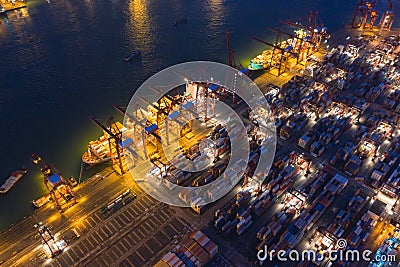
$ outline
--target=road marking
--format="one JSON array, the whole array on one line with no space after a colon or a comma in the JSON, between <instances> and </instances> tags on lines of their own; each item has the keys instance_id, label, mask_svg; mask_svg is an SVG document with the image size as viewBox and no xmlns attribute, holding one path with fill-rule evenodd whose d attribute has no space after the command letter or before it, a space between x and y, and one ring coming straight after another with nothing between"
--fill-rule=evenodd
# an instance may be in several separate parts
<instances>
[{"instance_id":1,"label":"road marking","mask_svg":"<svg viewBox=\"0 0 400 267\"><path fill-rule=\"evenodd\" d=\"M89 217L87 220L90 224L91 228L92 227L96 226L97 222L95 221L93 217Z\"/></svg>"},{"instance_id":2,"label":"road marking","mask_svg":"<svg viewBox=\"0 0 400 267\"><path fill-rule=\"evenodd\" d=\"M86 246L84 242L80 241L82 242L80 242L76 245L82 245L84 247L84 251L88 252L89 250Z\"/></svg>"},{"instance_id":3,"label":"road marking","mask_svg":"<svg viewBox=\"0 0 400 267\"><path fill-rule=\"evenodd\" d=\"M165 221L161 219L159 213L156 213L155 216L152 217L157 223L158 224L160 225L161 224Z\"/></svg>"},{"instance_id":4,"label":"road marking","mask_svg":"<svg viewBox=\"0 0 400 267\"><path fill-rule=\"evenodd\" d=\"M169 228L170 226L174 232L179 232L180 229L175 227L173 223L168 224Z\"/></svg>"},{"instance_id":5,"label":"road marking","mask_svg":"<svg viewBox=\"0 0 400 267\"><path fill-rule=\"evenodd\" d=\"M110 227L114 228L114 232L117 231L117 230L122 228L120 224L120 223L115 219L119 217L115 217L112 221L111 220L109 224L110 228L112 228Z\"/></svg>"},{"instance_id":6,"label":"road marking","mask_svg":"<svg viewBox=\"0 0 400 267\"><path fill-rule=\"evenodd\" d=\"M90 228L90 224L86 221L88 220L83 220L82 225L82 227L80 227L80 232L84 232L85 230Z\"/></svg>"},{"instance_id":7,"label":"road marking","mask_svg":"<svg viewBox=\"0 0 400 267\"><path fill-rule=\"evenodd\" d=\"M119 241L116 246L117 246L122 253L123 254L124 254L129 250L127 248L123 246Z\"/></svg>"},{"instance_id":8,"label":"road marking","mask_svg":"<svg viewBox=\"0 0 400 267\"><path fill-rule=\"evenodd\" d=\"M59 266L63 266L64 265L65 267L66 264L65 259L61 258L58 258L57 260L57 264L59 264ZM62 264L63 263L65 264Z\"/></svg>"},{"instance_id":9,"label":"road marking","mask_svg":"<svg viewBox=\"0 0 400 267\"><path fill-rule=\"evenodd\" d=\"M102 256L105 258L106 264L107 262L109 266L110 265L114 263L118 258L119 257L114 258L113 256L112 258L112 254L110 250L108 250L106 254Z\"/></svg>"},{"instance_id":10,"label":"road marking","mask_svg":"<svg viewBox=\"0 0 400 267\"><path fill-rule=\"evenodd\" d=\"M96 230L95 232L93 232L92 236L94 237L97 242L95 243L100 243L101 241L105 241L104 240L99 234Z\"/></svg>"},{"instance_id":11,"label":"road marking","mask_svg":"<svg viewBox=\"0 0 400 267\"><path fill-rule=\"evenodd\" d=\"M154 226L149 223L149 219L145 221L144 220L144 224L148 227L144 228L149 231L149 233L153 232L154 229L157 229L155 228L154 227Z\"/></svg>"},{"instance_id":12,"label":"road marking","mask_svg":"<svg viewBox=\"0 0 400 267\"><path fill-rule=\"evenodd\" d=\"M116 223L118 223L119 227L118 226L119 229L122 228L122 227L124 224L122 220L118 215L116 218L115 216Z\"/></svg>"},{"instance_id":13,"label":"road marking","mask_svg":"<svg viewBox=\"0 0 400 267\"><path fill-rule=\"evenodd\" d=\"M146 235L151 233L152 231L152 230L148 228L147 223L145 226L146 221L142 223L138 228L138 233L140 229L140 232L142 235L143 233L145 238L146 236Z\"/></svg>"},{"instance_id":14,"label":"road marking","mask_svg":"<svg viewBox=\"0 0 400 267\"><path fill-rule=\"evenodd\" d=\"M129 266L135 266L129 258L124 259L127 260L129 262Z\"/></svg>"},{"instance_id":15,"label":"road marking","mask_svg":"<svg viewBox=\"0 0 400 267\"><path fill-rule=\"evenodd\" d=\"M139 215L140 213L135 206L133 206L128 210L126 211L133 217L135 217Z\"/></svg>"},{"instance_id":16,"label":"road marking","mask_svg":"<svg viewBox=\"0 0 400 267\"><path fill-rule=\"evenodd\" d=\"M99 230L98 228L96 232L99 234L100 237L101 235L102 241L106 240L108 236L107 235L103 229L104 228L99 228Z\"/></svg>"},{"instance_id":17,"label":"road marking","mask_svg":"<svg viewBox=\"0 0 400 267\"><path fill-rule=\"evenodd\" d=\"M141 210L138 210L141 212L145 211L147 207L144 206L141 202L137 202L136 205L136 207L140 206Z\"/></svg>"},{"instance_id":18,"label":"road marking","mask_svg":"<svg viewBox=\"0 0 400 267\"><path fill-rule=\"evenodd\" d=\"M136 217L134 216L127 210L125 213L121 214L122 216L122 218L123 216L125 220L125 224L131 221Z\"/></svg>"},{"instance_id":19,"label":"road marking","mask_svg":"<svg viewBox=\"0 0 400 267\"><path fill-rule=\"evenodd\" d=\"M152 217L148 219L147 222L150 226L152 230L153 229L157 229L158 227L158 226L154 219L152 218L154 217Z\"/></svg>"},{"instance_id":20,"label":"road marking","mask_svg":"<svg viewBox=\"0 0 400 267\"><path fill-rule=\"evenodd\" d=\"M94 240L95 241L93 236L90 236L87 238L86 239L90 244L92 247L92 248L96 246L95 245L94 246L95 242L93 242ZM91 239L91 237L92 239L93 237L93 241Z\"/></svg>"},{"instance_id":21,"label":"road marking","mask_svg":"<svg viewBox=\"0 0 400 267\"><path fill-rule=\"evenodd\" d=\"M144 243L144 247L145 247L152 253L150 254L154 254L154 251L149 247L147 243Z\"/></svg>"},{"instance_id":22,"label":"road marking","mask_svg":"<svg viewBox=\"0 0 400 267\"><path fill-rule=\"evenodd\" d=\"M156 242L162 246L164 245L156 238L154 238L152 239L156 241L154 242Z\"/></svg>"},{"instance_id":23,"label":"road marking","mask_svg":"<svg viewBox=\"0 0 400 267\"><path fill-rule=\"evenodd\" d=\"M159 214L165 216L163 217L162 217L164 221L166 221L171 217L170 214L169 214L163 209L161 209L159 213L161 213Z\"/></svg>"},{"instance_id":24,"label":"road marking","mask_svg":"<svg viewBox=\"0 0 400 267\"><path fill-rule=\"evenodd\" d=\"M103 255L99 255L101 256L96 259L98 260L100 264L97 266L106 266L107 264L107 262L104 257L104 254L101 254Z\"/></svg>"},{"instance_id":25,"label":"road marking","mask_svg":"<svg viewBox=\"0 0 400 267\"><path fill-rule=\"evenodd\" d=\"M146 262L146 259L139 253L137 252L139 251L135 251L134 254L138 255L143 262Z\"/></svg>"},{"instance_id":26,"label":"road marking","mask_svg":"<svg viewBox=\"0 0 400 267\"><path fill-rule=\"evenodd\" d=\"M137 231L139 230L137 229L136 229L133 231L128 235L133 236L134 236L134 239L135 237L137 241L139 241L145 238L147 236L140 233L142 232Z\"/></svg>"},{"instance_id":27,"label":"road marking","mask_svg":"<svg viewBox=\"0 0 400 267\"><path fill-rule=\"evenodd\" d=\"M120 243L121 243L121 245L126 249L124 250L129 251L132 247L126 239L125 237L124 239L122 239Z\"/></svg>"},{"instance_id":28,"label":"road marking","mask_svg":"<svg viewBox=\"0 0 400 267\"><path fill-rule=\"evenodd\" d=\"M133 238L130 236L126 236L126 240L128 243L129 245L130 243L130 247L133 247L135 245L132 245L138 242L134 242Z\"/></svg>"},{"instance_id":29,"label":"road marking","mask_svg":"<svg viewBox=\"0 0 400 267\"><path fill-rule=\"evenodd\" d=\"M107 229L110 233L109 235L111 235L113 233L118 232L118 229L111 223L107 223L109 224L105 225L105 229L103 230Z\"/></svg>"},{"instance_id":30,"label":"road marking","mask_svg":"<svg viewBox=\"0 0 400 267\"><path fill-rule=\"evenodd\" d=\"M147 208L148 208L154 204L150 202L147 200L146 202L146 199L142 199L140 203L143 204L144 207Z\"/></svg>"},{"instance_id":31,"label":"road marking","mask_svg":"<svg viewBox=\"0 0 400 267\"><path fill-rule=\"evenodd\" d=\"M119 250L115 247L116 246L112 247L108 250L108 253L113 257L109 257L113 259L113 263L119 258L118 253L117 255L116 250Z\"/></svg>"},{"instance_id":32,"label":"road marking","mask_svg":"<svg viewBox=\"0 0 400 267\"><path fill-rule=\"evenodd\" d=\"M100 215L98 215L100 214L96 212L94 215L95 218L96 216L95 220L98 221L102 221L102 219Z\"/></svg>"},{"instance_id":33,"label":"road marking","mask_svg":"<svg viewBox=\"0 0 400 267\"><path fill-rule=\"evenodd\" d=\"M70 259L70 264L74 263L74 260L70 254L69 252L68 254L69 251L63 255L67 256L66 257Z\"/></svg>"},{"instance_id":34,"label":"road marking","mask_svg":"<svg viewBox=\"0 0 400 267\"><path fill-rule=\"evenodd\" d=\"M85 254L79 246L75 246L75 251L78 258Z\"/></svg>"},{"instance_id":35,"label":"road marking","mask_svg":"<svg viewBox=\"0 0 400 267\"><path fill-rule=\"evenodd\" d=\"M160 230L159 233L165 236L165 238L169 240L170 238L169 234L164 231L164 228Z\"/></svg>"},{"instance_id":36,"label":"road marking","mask_svg":"<svg viewBox=\"0 0 400 267\"><path fill-rule=\"evenodd\" d=\"M57 258L52 264L55 263L53 264L57 264L53 266L62 266L59 262Z\"/></svg>"}]
</instances>

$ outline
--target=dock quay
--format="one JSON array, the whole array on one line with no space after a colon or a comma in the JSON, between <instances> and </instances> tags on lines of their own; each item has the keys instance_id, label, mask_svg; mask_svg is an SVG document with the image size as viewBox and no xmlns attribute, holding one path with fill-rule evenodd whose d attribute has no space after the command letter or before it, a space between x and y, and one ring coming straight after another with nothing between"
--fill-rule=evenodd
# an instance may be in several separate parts
<instances>
[{"instance_id":1,"label":"dock quay","mask_svg":"<svg viewBox=\"0 0 400 267\"><path fill-rule=\"evenodd\" d=\"M8 12L9 12L27 7L25 1L17 1L13 0L11 1L5 0L1 0L0 3L0 15L5 14Z\"/></svg>"}]
</instances>

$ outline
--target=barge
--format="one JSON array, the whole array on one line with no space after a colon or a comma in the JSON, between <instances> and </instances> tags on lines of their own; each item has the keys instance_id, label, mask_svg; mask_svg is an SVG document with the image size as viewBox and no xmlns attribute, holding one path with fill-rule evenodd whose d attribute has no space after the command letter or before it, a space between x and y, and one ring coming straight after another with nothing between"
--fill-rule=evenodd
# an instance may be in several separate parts
<instances>
[{"instance_id":1,"label":"barge","mask_svg":"<svg viewBox=\"0 0 400 267\"><path fill-rule=\"evenodd\" d=\"M19 169L11 174L9 177L3 184L0 188L0 193L2 193L4 194L8 192L27 172L27 170L25 169Z\"/></svg>"}]
</instances>

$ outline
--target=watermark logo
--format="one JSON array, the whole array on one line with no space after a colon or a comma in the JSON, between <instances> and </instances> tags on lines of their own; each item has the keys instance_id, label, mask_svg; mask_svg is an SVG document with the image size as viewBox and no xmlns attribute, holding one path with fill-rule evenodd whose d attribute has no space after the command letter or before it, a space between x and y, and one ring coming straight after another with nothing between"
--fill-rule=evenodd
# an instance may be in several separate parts
<instances>
[{"instance_id":1,"label":"watermark logo","mask_svg":"<svg viewBox=\"0 0 400 267\"><path fill-rule=\"evenodd\" d=\"M343 262L364 262L373 263L371 262L389 263L396 262L396 254L385 254L377 253L374 255L372 251L367 249L362 251L353 249L348 249L348 245L346 239L338 239L334 248L330 250L321 250L319 251L311 249L307 250L299 251L295 249L289 250L273 250L275 249L268 250L268 247L266 246L258 251L257 256L258 260L262 262L276 260L282 262L290 261L295 262L309 261L318 262L322 262L325 260Z\"/></svg>"},{"instance_id":2,"label":"watermark logo","mask_svg":"<svg viewBox=\"0 0 400 267\"><path fill-rule=\"evenodd\" d=\"M340 240L339 238L336 244L336 248L339 249L345 249L347 247L347 243L346 239L341 238Z\"/></svg>"},{"instance_id":3,"label":"watermark logo","mask_svg":"<svg viewBox=\"0 0 400 267\"><path fill-rule=\"evenodd\" d=\"M247 131L249 123L257 126L257 136L262 136L259 152L258 164L250 180L258 184L262 184L272 164L276 147L276 132L267 101L261 91L251 79L241 72L229 66L213 62L199 61L201 62L189 62L172 66L157 73L144 82L135 92L129 103L124 120L125 130L123 134L125 157L130 172L140 187L148 194L160 201L172 205L184 207L196 205L201 206L216 201L232 190L243 176L247 168L250 152L249 136ZM221 125L226 130L230 143L229 161L223 173L217 172L205 185L193 187L182 186L186 178L194 173L203 172L206 179L209 168L218 161L217 140L207 137L201 140L198 148L200 156L191 158L189 153L181 148L182 142L191 143L182 136L183 129L196 119L203 127L208 128L211 121L214 125ZM224 100L235 98L246 104L244 110L239 110L233 101ZM253 121L248 120L244 126L242 116L248 109L251 113ZM200 137L195 135L191 137L193 141Z\"/></svg>"}]
</instances>

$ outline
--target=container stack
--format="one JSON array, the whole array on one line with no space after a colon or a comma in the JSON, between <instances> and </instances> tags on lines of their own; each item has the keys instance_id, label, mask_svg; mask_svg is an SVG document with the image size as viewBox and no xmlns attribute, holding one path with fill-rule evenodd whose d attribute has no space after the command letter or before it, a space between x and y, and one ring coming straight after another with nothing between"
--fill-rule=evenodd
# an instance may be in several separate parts
<instances>
[{"instance_id":1,"label":"container stack","mask_svg":"<svg viewBox=\"0 0 400 267\"><path fill-rule=\"evenodd\" d=\"M361 243L366 241L372 230L375 225L376 225L378 216L369 211L368 212L364 214L360 220L357 223L353 230L347 237L347 239L350 245L357 248Z\"/></svg>"},{"instance_id":2,"label":"container stack","mask_svg":"<svg viewBox=\"0 0 400 267\"><path fill-rule=\"evenodd\" d=\"M158 267L198 267L205 266L218 252L218 246L199 230L196 230L178 244L173 251L169 252L158 262L153 266Z\"/></svg>"},{"instance_id":3,"label":"container stack","mask_svg":"<svg viewBox=\"0 0 400 267\"><path fill-rule=\"evenodd\" d=\"M346 209L342 209L331 222L327 228L328 231L334 235L340 238L347 229L352 219L356 217L368 201L370 197L366 196L362 196L360 188L354 194L350 200Z\"/></svg>"},{"instance_id":4,"label":"container stack","mask_svg":"<svg viewBox=\"0 0 400 267\"><path fill-rule=\"evenodd\" d=\"M250 209L247 209L247 210L239 214L238 214L237 218L238 222L236 226L237 229L236 230L237 234L240 235L244 233L252 224L252 217L250 211Z\"/></svg>"}]
</instances>

